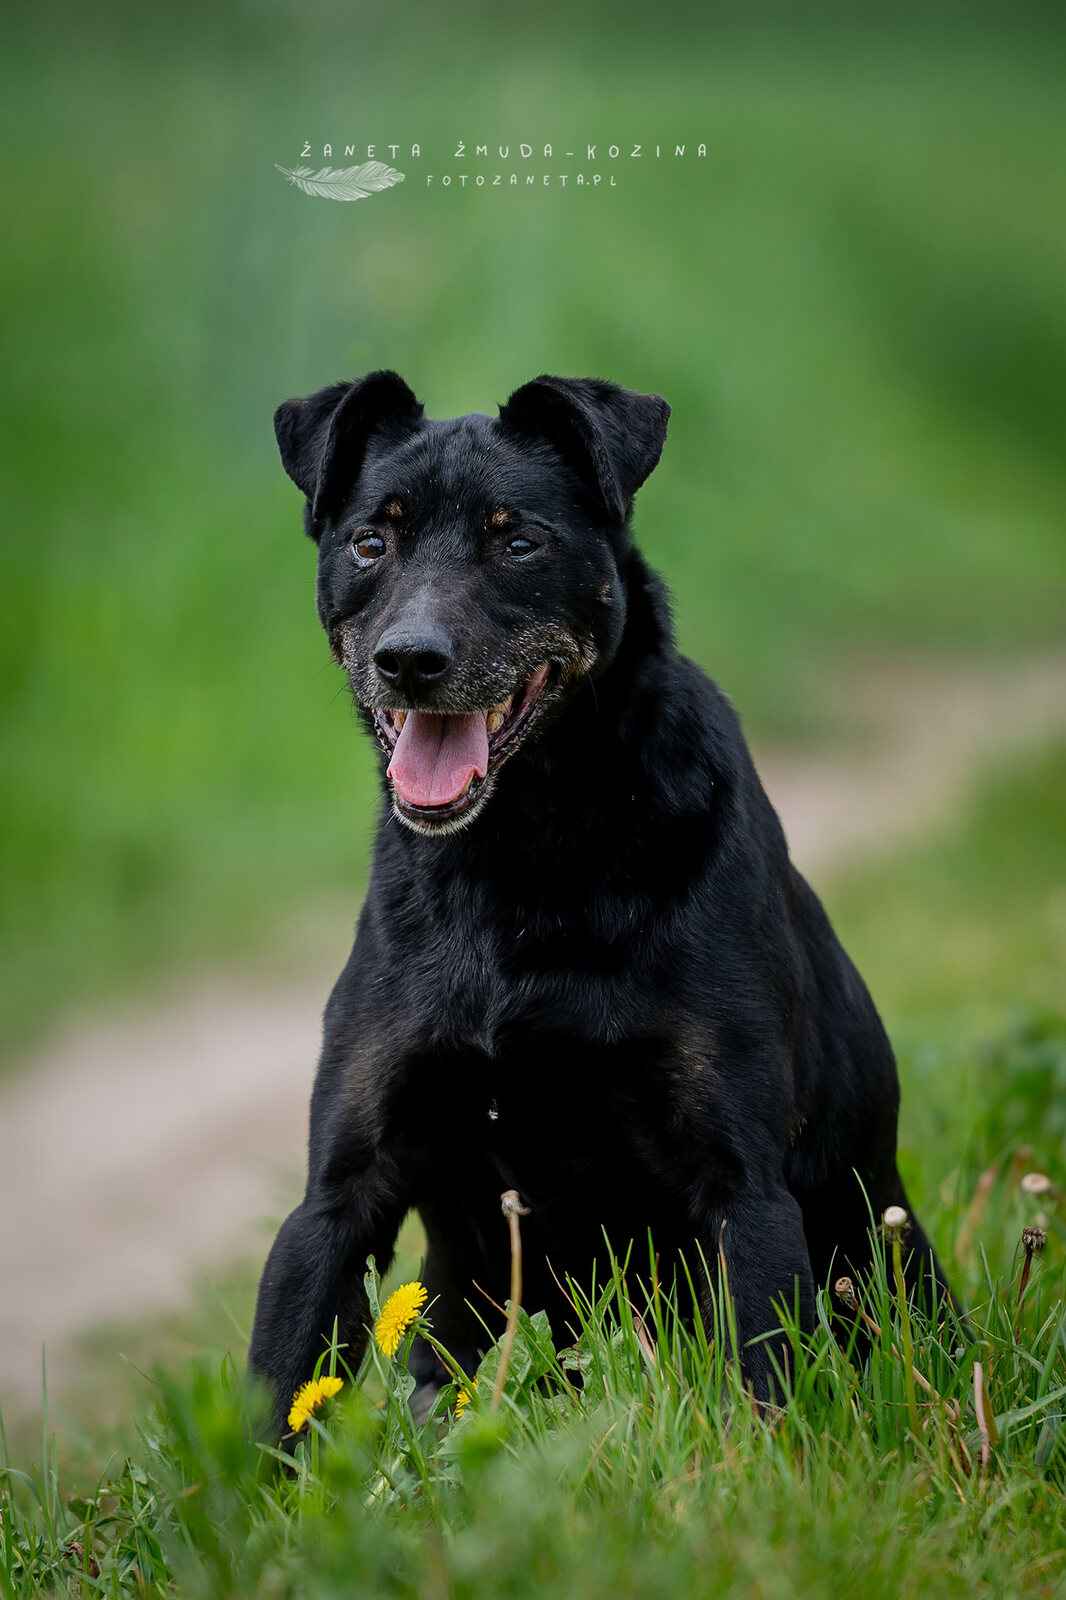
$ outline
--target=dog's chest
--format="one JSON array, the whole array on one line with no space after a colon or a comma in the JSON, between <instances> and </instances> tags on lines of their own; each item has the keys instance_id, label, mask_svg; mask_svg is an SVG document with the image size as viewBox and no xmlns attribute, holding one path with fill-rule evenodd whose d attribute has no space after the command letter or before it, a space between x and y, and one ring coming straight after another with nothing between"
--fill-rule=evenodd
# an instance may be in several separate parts
<instances>
[{"instance_id":1,"label":"dog's chest","mask_svg":"<svg viewBox=\"0 0 1066 1600\"><path fill-rule=\"evenodd\" d=\"M462 1126L462 1143L473 1162L485 1157L500 1189L512 1187L540 1205L579 1202L597 1189L623 1196L637 1174L652 1184L676 1171L680 1079L692 1077L678 1042L677 1006L663 981L632 943L604 938L596 929L607 920L595 903L521 912L473 899L457 906L452 924L422 948L418 970L405 988L405 1011L410 1031L392 1112L393 1125L407 1129L433 1169L443 1130Z\"/></svg>"},{"instance_id":2,"label":"dog's chest","mask_svg":"<svg viewBox=\"0 0 1066 1600\"><path fill-rule=\"evenodd\" d=\"M603 938L597 930L595 909L586 903L579 911L572 906L531 911L493 905L489 915L483 906L436 930L430 947L424 949L409 991L410 1017L424 1040L451 1048L470 1048L502 1061L520 1039L525 1049L532 1036L543 1036L545 1056L553 1054L562 1038L582 1046L609 1045L654 1029L664 1010L663 986L632 946Z\"/></svg>"},{"instance_id":3,"label":"dog's chest","mask_svg":"<svg viewBox=\"0 0 1066 1600\"><path fill-rule=\"evenodd\" d=\"M463 1151L463 1170L481 1174L495 1197L512 1187L541 1211L600 1209L618 1210L628 1196L671 1187L678 1168L678 1114L672 1089L673 1059L668 1041L653 1037L597 1043L580 1034L529 1026L519 1031L502 1030L492 1056L479 1049L441 1050L415 1061L392 1108L392 1125L401 1130L427 1173L439 1176L442 1150L448 1150L449 1185L457 1179L451 1164L456 1151Z\"/></svg>"},{"instance_id":4,"label":"dog's chest","mask_svg":"<svg viewBox=\"0 0 1066 1600\"><path fill-rule=\"evenodd\" d=\"M636 1177L665 1167L669 1157L662 1100L651 1091L656 1069L650 1062L643 1083L623 1067L619 1076L611 1074L603 1060L583 1065L557 1040L554 1048L511 1074L490 1080L479 1139L497 1170L502 1188L514 1187L531 1203L584 1200L598 1193L617 1192Z\"/></svg>"}]
</instances>

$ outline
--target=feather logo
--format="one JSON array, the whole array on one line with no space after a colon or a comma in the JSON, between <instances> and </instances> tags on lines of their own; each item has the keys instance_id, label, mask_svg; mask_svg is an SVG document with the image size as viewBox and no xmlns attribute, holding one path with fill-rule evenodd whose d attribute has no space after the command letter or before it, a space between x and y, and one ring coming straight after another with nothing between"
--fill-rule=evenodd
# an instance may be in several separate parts
<instances>
[{"instance_id":1,"label":"feather logo","mask_svg":"<svg viewBox=\"0 0 1066 1600\"><path fill-rule=\"evenodd\" d=\"M377 160L371 160L360 165L339 169L325 166L316 172L309 167L287 168L275 163L276 169L284 175L290 183L307 195L344 202L360 200L404 181L404 174Z\"/></svg>"}]
</instances>

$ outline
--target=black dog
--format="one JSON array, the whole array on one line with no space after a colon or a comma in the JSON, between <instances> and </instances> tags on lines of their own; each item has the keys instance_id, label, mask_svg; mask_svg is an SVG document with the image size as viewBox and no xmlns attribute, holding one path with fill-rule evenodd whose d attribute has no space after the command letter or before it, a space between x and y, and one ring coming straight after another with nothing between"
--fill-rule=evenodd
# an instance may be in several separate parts
<instances>
[{"instance_id":1,"label":"black dog","mask_svg":"<svg viewBox=\"0 0 1066 1600\"><path fill-rule=\"evenodd\" d=\"M364 1265L371 1252L384 1269L406 1211L418 1208L429 1243L424 1272L438 1335L469 1370L483 1341L473 1282L503 1301L509 1260L500 1191L515 1187L525 1203L526 1303L566 1323L557 1278L587 1280L607 1237L619 1252L631 1241L714 1263L724 1251L746 1375L756 1395L768 1396L781 1341L748 1342L777 1325L771 1303L783 1298L811 1322L815 1287L836 1263L860 1272L869 1255L867 1196L874 1212L907 1202L896 1167L898 1087L892 1051L865 986L837 941L819 901L795 868L729 702L674 645L664 589L629 540L630 504L662 453L669 406L602 381L541 377L518 389L498 414L431 422L399 376L381 371L281 406L274 420L284 468L306 496L306 529L318 545L318 613L382 756L383 800L370 885L350 959L330 998L312 1103L308 1191L274 1242L260 1289L250 1363L273 1387L279 1425L295 1387L309 1375L337 1316L353 1362L365 1344ZM928 1241L915 1223L909 1238L911 1280L944 1279ZM414 1365L429 1388L445 1376L424 1345Z\"/></svg>"}]
</instances>

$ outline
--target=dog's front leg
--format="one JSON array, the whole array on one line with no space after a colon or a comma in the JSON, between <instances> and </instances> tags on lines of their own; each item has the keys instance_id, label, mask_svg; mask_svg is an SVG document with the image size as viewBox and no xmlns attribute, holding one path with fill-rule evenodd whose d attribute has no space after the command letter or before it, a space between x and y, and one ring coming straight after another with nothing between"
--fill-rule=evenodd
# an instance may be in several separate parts
<instances>
[{"instance_id":1,"label":"dog's front leg","mask_svg":"<svg viewBox=\"0 0 1066 1600\"><path fill-rule=\"evenodd\" d=\"M302 1204L286 1219L274 1243L261 1278L249 1358L251 1370L267 1381L274 1401L271 1424L275 1438L285 1430L287 1413L296 1387L312 1376L316 1360L330 1340L335 1317L346 1363L354 1371L365 1349L368 1309L363 1282L367 1256L373 1254L380 1272L387 1270L407 1204L391 1164L379 1158L356 1178L329 1188L312 1183Z\"/></svg>"},{"instance_id":2,"label":"dog's front leg","mask_svg":"<svg viewBox=\"0 0 1066 1600\"><path fill-rule=\"evenodd\" d=\"M790 1345L774 1308L780 1302L790 1309L798 1303L801 1326L808 1331L815 1321L814 1285L799 1205L784 1187L756 1193L744 1189L708 1218L699 1238L709 1274L719 1293L718 1306L722 1307L723 1268L735 1320L737 1350L743 1374L757 1401L771 1401L782 1396L774 1365L787 1372ZM705 1316L709 1338L715 1325L712 1315ZM708 1294L707 1311L712 1310Z\"/></svg>"}]
</instances>

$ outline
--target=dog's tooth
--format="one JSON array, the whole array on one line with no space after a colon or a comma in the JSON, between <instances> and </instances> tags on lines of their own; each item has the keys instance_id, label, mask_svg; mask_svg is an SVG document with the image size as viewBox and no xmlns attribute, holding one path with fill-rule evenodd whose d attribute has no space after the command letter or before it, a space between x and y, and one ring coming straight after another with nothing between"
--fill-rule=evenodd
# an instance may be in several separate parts
<instances>
[{"instance_id":1,"label":"dog's tooth","mask_svg":"<svg viewBox=\"0 0 1066 1600\"><path fill-rule=\"evenodd\" d=\"M493 709L488 714L486 720L487 731L491 735L495 734L503 724L504 718L503 712L498 709Z\"/></svg>"},{"instance_id":2,"label":"dog's tooth","mask_svg":"<svg viewBox=\"0 0 1066 1600\"><path fill-rule=\"evenodd\" d=\"M407 710L400 710L393 713L393 720L395 728L397 732L401 731L407 718Z\"/></svg>"}]
</instances>

